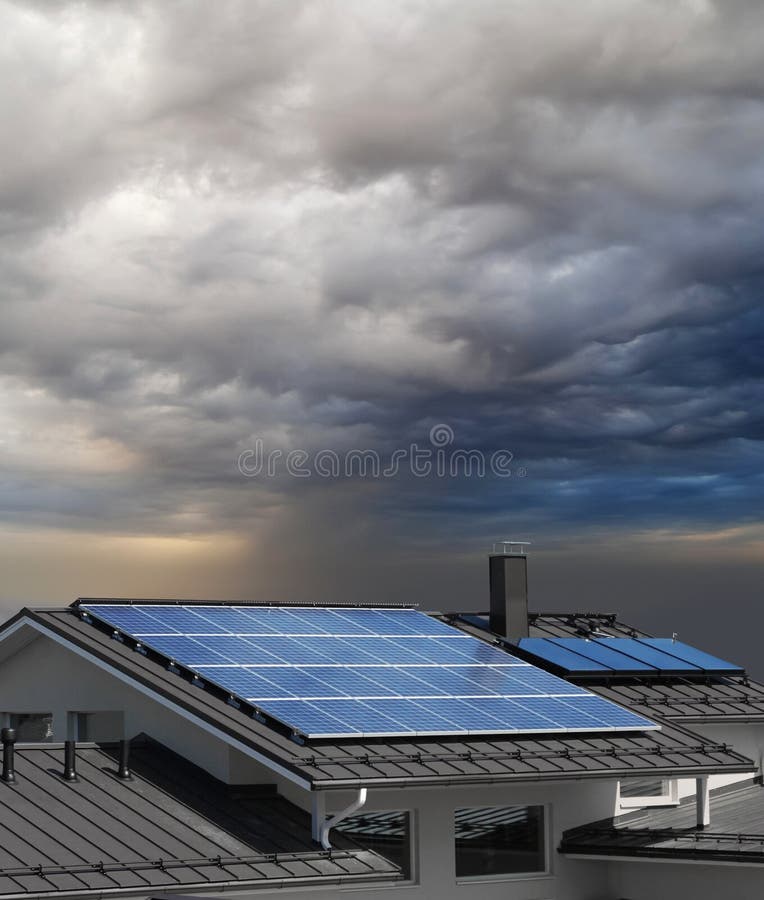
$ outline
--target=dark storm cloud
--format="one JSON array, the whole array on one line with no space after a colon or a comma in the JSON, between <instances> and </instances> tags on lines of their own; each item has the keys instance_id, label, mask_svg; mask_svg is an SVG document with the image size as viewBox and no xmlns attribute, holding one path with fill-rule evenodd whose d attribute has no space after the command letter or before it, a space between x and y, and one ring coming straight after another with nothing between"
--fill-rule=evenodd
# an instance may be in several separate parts
<instances>
[{"instance_id":1,"label":"dark storm cloud","mask_svg":"<svg viewBox=\"0 0 764 900\"><path fill-rule=\"evenodd\" d=\"M4 3L0 101L8 135L0 152L0 360L5 419L3 508L11 522L137 532L241 530L258 517L311 529L333 501L354 522L371 521L374 534L402 531L411 540L467 532L481 539L509 521L538 532L590 526L710 528L754 519L761 501L764 244L762 193L764 9L754 2L592 2L583 3ZM373 448L384 454L426 437L437 421L453 426L456 447L511 450L528 477L486 482L397 479L375 485L243 479L236 458L259 437L271 448Z\"/></svg>"}]
</instances>

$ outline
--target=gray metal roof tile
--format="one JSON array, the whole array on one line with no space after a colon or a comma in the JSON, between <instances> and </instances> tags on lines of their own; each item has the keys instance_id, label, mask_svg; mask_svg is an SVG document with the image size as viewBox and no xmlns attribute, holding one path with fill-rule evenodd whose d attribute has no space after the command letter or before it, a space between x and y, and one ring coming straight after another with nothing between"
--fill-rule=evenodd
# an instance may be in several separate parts
<instances>
[{"instance_id":1,"label":"gray metal roof tile","mask_svg":"<svg viewBox=\"0 0 764 900\"><path fill-rule=\"evenodd\" d=\"M185 885L202 891L207 885L256 881L269 878L300 883L359 876L374 878L400 876L392 863L339 837L332 855L318 849L311 839L309 815L276 795L254 800L232 800L226 786L157 743L148 741L135 744L131 757L132 781L117 779L115 752L91 744L77 747L77 783L63 781L63 747L16 747L16 784L0 783L0 897L28 893L75 891L79 894Z\"/></svg>"}]
</instances>

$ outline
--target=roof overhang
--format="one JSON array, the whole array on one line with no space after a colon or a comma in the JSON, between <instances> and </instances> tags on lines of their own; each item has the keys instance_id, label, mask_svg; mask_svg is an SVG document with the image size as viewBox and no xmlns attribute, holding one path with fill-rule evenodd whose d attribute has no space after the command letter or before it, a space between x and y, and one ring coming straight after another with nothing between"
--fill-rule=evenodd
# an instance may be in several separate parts
<instances>
[{"instance_id":1,"label":"roof overhang","mask_svg":"<svg viewBox=\"0 0 764 900\"><path fill-rule=\"evenodd\" d=\"M24 610L0 628L0 647L23 629L26 640L41 634L74 653L286 779L307 790L324 791L371 787L379 789L490 784L557 782L586 779L613 779L630 776L695 777L699 775L752 772L756 764L742 755L674 726L677 741L655 751L634 746L618 751L615 745L581 751L565 745L554 751L525 749L521 739L508 743L508 750L496 753L489 737L480 743L491 752L484 754L454 750L441 740L438 752L431 755L403 741L387 741L377 758L373 746L357 748L340 744L327 755L320 745L300 746L271 733L247 716L178 679L167 680L167 672L83 623L72 610ZM634 765L635 756L666 756L666 767L656 760L643 767ZM589 762L574 768L570 761L585 754ZM574 734L578 745L588 737ZM623 755L623 766L613 762ZM473 770L460 775L460 770L469 767ZM326 771L333 768L342 769L334 774ZM481 768L479 760L486 759L487 765ZM430 738L426 743L431 745L439 743ZM391 762L397 771L379 771L391 768ZM408 771L420 768L416 775Z\"/></svg>"}]
</instances>

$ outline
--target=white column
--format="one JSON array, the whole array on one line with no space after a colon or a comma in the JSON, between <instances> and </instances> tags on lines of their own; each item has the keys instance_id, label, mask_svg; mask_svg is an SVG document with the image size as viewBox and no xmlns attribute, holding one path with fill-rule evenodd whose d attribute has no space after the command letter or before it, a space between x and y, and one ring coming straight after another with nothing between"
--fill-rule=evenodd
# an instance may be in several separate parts
<instances>
[{"instance_id":1,"label":"white column","mask_svg":"<svg viewBox=\"0 0 764 900\"><path fill-rule=\"evenodd\" d=\"M696 779L696 800L697 822L698 828L704 828L710 826L710 802L709 783L708 776L703 776Z\"/></svg>"},{"instance_id":2,"label":"white column","mask_svg":"<svg viewBox=\"0 0 764 900\"><path fill-rule=\"evenodd\" d=\"M311 794L311 830L312 840L316 842L320 842L321 836L321 830L326 817L326 802L325 804L326 795L324 791L313 791Z\"/></svg>"}]
</instances>

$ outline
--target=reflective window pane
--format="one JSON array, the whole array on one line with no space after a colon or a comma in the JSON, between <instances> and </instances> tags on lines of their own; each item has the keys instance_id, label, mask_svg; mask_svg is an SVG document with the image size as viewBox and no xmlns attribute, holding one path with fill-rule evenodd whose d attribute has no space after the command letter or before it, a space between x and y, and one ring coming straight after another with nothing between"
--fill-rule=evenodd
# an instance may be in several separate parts
<instances>
[{"instance_id":1,"label":"reflective window pane","mask_svg":"<svg viewBox=\"0 0 764 900\"><path fill-rule=\"evenodd\" d=\"M621 781L620 786L620 795L624 798L655 797L662 797L667 793L665 782L661 779L637 778L633 779L629 778Z\"/></svg>"},{"instance_id":2,"label":"reflective window pane","mask_svg":"<svg viewBox=\"0 0 764 900\"><path fill-rule=\"evenodd\" d=\"M38 714L28 714L10 713L9 718L9 724L16 732L16 741L21 742L35 742L50 741L53 735L52 720L52 714L48 713Z\"/></svg>"},{"instance_id":3,"label":"reflective window pane","mask_svg":"<svg viewBox=\"0 0 764 900\"><path fill-rule=\"evenodd\" d=\"M455 815L456 877L507 875L544 872L546 868L546 860L544 827L544 806L524 807L487 807L458 809Z\"/></svg>"},{"instance_id":4,"label":"reflective window pane","mask_svg":"<svg viewBox=\"0 0 764 900\"><path fill-rule=\"evenodd\" d=\"M398 811L384 811L363 813L348 817L336 826L334 831L339 832L364 848L375 851L400 867L406 880L410 880L412 876L411 865L411 849L410 816L408 812Z\"/></svg>"}]
</instances>

